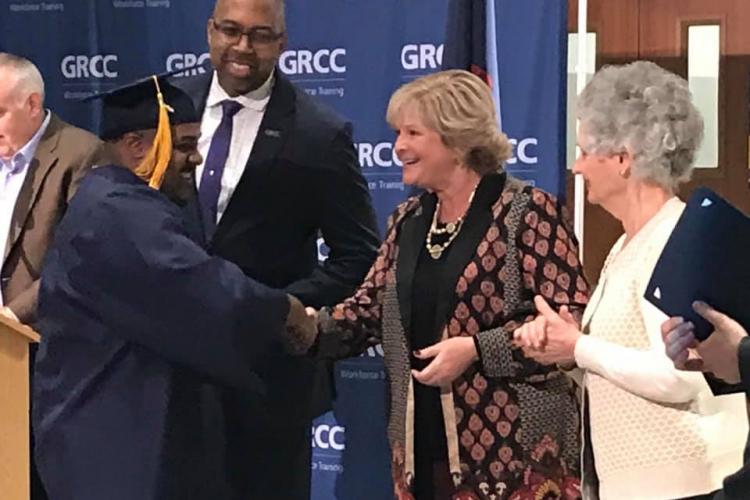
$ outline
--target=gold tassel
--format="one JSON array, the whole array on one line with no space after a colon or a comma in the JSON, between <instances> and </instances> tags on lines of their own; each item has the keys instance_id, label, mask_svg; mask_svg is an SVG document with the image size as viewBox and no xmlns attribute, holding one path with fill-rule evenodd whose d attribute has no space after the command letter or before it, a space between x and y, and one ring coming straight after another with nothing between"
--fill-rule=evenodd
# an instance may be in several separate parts
<instances>
[{"instance_id":1,"label":"gold tassel","mask_svg":"<svg viewBox=\"0 0 750 500\"><path fill-rule=\"evenodd\" d=\"M140 164L136 167L135 174L148 183L150 187L154 189L160 189L165 173L170 161L172 153L172 146L171 125L169 119L168 113L175 111L164 102L163 94L161 92L157 76L152 76L156 87L159 109L157 130L154 139L152 147Z\"/></svg>"}]
</instances>

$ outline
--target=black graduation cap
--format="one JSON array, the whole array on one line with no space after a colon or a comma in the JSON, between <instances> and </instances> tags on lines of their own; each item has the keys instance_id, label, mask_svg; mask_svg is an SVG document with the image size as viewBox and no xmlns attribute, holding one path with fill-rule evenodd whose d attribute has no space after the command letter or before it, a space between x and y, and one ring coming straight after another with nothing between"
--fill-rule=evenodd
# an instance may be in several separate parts
<instances>
[{"instance_id":1,"label":"black graduation cap","mask_svg":"<svg viewBox=\"0 0 750 500\"><path fill-rule=\"evenodd\" d=\"M141 130L156 129L159 123L160 105L158 96L159 90L169 111L168 116L171 125L200 121L201 118L190 96L181 89L171 83L167 77L172 73L168 73L160 75L153 75L111 90L89 97L88 101L100 101L102 106L102 116L99 136L104 140L116 139L126 133Z\"/></svg>"}]
</instances>

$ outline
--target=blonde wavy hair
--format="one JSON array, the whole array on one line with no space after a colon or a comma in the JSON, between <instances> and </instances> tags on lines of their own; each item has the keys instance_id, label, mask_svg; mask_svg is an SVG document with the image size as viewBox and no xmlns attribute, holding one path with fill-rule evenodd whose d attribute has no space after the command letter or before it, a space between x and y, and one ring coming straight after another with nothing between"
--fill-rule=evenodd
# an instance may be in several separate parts
<instances>
[{"instance_id":1,"label":"blonde wavy hair","mask_svg":"<svg viewBox=\"0 0 750 500\"><path fill-rule=\"evenodd\" d=\"M398 128L405 112L415 110L425 126L437 132L446 146L456 152L460 161L467 167L482 175L499 171L507 160L511 157L512 147L506 135L500 131L491 92L486 83L472 73L462 70L447 70L418 78L402 86L392 95L387 110L386 119L391 127Z\"/></svg>"}]
</instances>

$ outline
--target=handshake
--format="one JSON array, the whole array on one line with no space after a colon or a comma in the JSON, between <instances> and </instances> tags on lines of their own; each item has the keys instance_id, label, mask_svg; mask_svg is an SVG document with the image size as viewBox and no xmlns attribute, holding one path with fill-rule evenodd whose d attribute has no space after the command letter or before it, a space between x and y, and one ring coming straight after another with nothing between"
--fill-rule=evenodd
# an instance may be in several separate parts
<instances>
[{"instance_id":1,"label":"handshake","mask_svg":"<svg viewBox=\"0 0 750 500\"><path fill-rule=\"evenodd\" d=\"M318 313L314 308L306 307L295 297L288 294L290 307L285 326L282 336L284 345L287 352L292 355L306 355L316 341L318 336Z\"/></svg>"}]
</instances>

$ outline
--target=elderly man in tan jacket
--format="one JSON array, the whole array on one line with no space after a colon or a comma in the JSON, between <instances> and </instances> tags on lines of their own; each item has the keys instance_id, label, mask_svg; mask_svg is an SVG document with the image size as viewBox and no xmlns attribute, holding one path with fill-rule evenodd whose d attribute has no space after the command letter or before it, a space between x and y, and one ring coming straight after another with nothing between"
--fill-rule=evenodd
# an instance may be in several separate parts
<instances>
[{"instance_id":1,"label":"elderly man in tan jacket","mask_svg":"<svg viewBox=\"0 0 750 500\"><path fill-rule=\"evenodd\" d=\"M41 75L33 63L23 58L0 52L0 306L3 314L26 323L34 322L40 268L56 225L62 217L79 182L89 168L105 159L104 144L92 134L67 124L44 106L44 83Z\"/></svg>"}]
</instances>

